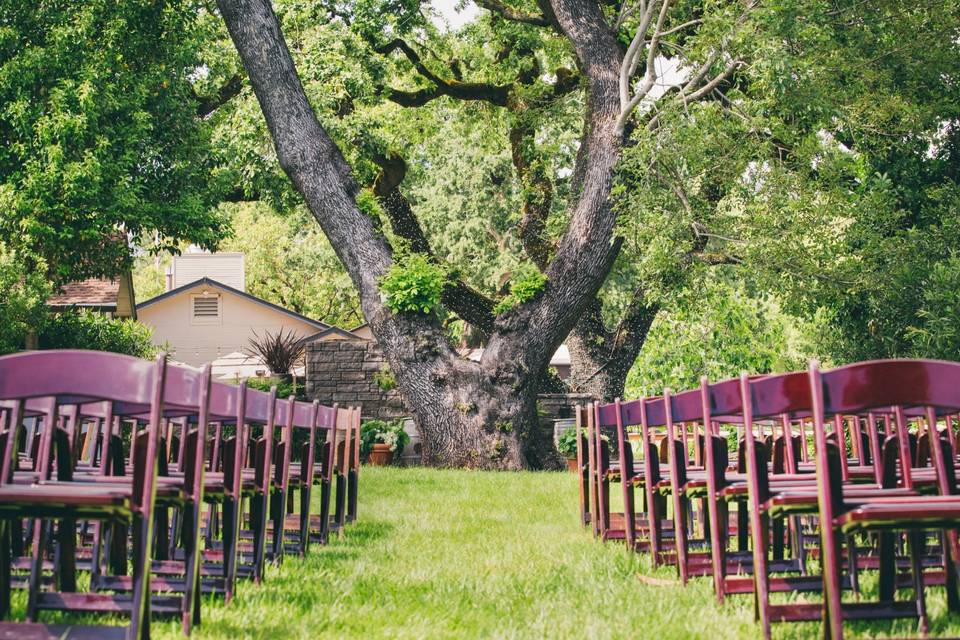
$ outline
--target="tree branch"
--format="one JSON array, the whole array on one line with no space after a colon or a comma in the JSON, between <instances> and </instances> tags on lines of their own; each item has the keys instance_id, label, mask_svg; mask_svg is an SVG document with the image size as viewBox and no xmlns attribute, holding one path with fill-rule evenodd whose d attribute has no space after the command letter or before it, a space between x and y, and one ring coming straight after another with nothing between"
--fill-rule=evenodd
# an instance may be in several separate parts
<instances>
[{"instance_id":1,"label":"tree branch","mask_svg":"<svg viewBox=\"0 0 960 640\"><path fill-rule=\"evenodd\" d=\"M399 188L406 175L407 165L403 159L394 155L386 156L377 154L372 160L382 169L373 186L374 194L384 208L394 233L409 242L411 250L429 256L433 261L437 261L426 236L408 201ZM460 279L446 283L441 295L441 302L464 320L485 332L490 332L493 328L494 319L493 308L495 303Z\"/></svg>"},{"instance_id":2,"label":"tree branch","mask_svg":"<svg viewBox=\"0 0 960 640\"><path fill-rule=\"evenodd\" d=\"M519 227L519 235L525 251L537 267L542 270L546 267L554 247L546 232L546 223L550 213L553 199L553 184L547 175L542 163L529 160L533 152L535 129L523 121L522 116L511 128L509 135L513 162L525 194Z\"/></svg>"},{"instance_id":3,"label":"tree branch","mask_svg":"<svg viewBox=\"0 0 960 640\"><path fill-rule=\"evenodd\" d=\"M541 15L524 14L496 0L477 0L476 4L501 17L506 20L530 25L543 27L550 26L550 22L545 16Z\"/></svg>"},{"instance_id":4,"label":"tree branch","mask_svg":"<svg viewBox=\"0 0 960 640\"><path fill-rule=\"evenodd\" d=\"M444 80L431 71L424 63L418 53L403 40L398 38L386 44L376 48L376 52L386 56L396 51L401 51L419 73L435 86L415 91L407 91L389 88L388 99L402 106L412 107L424 105L432 100L445 95L463 100L475 100L488 102L500 106L507 106L510 89L510 85L499 85L484 83L462 82L458 80Z\"/></svg>"},{"instance_id":5,"label":"tree branch","mask_svg":"<svg viewBox=\"0 0 960 640\"><path fill-rule=\"evenodd\" d=\"M199 96L195 94L197 101L197 114L199 118L204 118L211 114L230 100L239 94L242 88L242 78L239 74L235 74L224 83L218 90L216 95L210 96Z\"/></svg>"}]
</instances>

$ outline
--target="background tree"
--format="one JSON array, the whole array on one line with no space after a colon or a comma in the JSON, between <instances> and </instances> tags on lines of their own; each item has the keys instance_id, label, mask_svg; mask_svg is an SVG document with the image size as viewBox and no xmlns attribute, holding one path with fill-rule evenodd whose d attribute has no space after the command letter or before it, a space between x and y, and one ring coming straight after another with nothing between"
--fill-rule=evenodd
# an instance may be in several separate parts
<instances>
[{"instance_id":1,"label":"background tree","mask_svg":"<svg viewBox=\"0 0 960 640\"><path fill-rule=\"evenodd\" d=\"M0 229L7 243L31 269L44 267L54 282L115 274L131 263L130 238L152 249L167 249L186 239L213 248L225 229L222 221L210 207L208 128L201 119L190 78L202 64L197 57L197 4L187 1L156 2L141 0L119 3L99 0L77 3L30 3L2 0L0 7L4 20L0 30L0 211Z\"/></svg>"},{"instance_id":2,"label":"background tree","mask_svg":"<svg viewBox=\"0 0 960 640\"><path fill-rule=\"evenodd\" d=\"M44 277L41 270L28 269L16 253L0 242L0 322L0 355L23 349L29 333L36 329L45 312L45 303L51 292L51 287Z\"/></svg>"}]
</instances>

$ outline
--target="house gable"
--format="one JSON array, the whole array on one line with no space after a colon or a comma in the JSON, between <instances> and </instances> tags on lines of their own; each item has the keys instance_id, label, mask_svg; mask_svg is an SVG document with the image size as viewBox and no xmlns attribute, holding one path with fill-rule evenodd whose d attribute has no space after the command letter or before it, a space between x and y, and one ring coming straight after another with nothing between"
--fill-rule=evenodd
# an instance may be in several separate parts
<instances>
[{"instance_id":1,"label":"house gable","mask_svg":"<svg viewBox=\"0 0 960 640\"><path fill-rule=\"evenodd\" d=\"M203 279L160 295L137 306L140 321L154 329L154 344L169 348L174 359L193 366L198 366L235 352L249 352L251 339L269 333L274 335L280 331L290 332L300 337L306 337L328 328L326 324L311 319L207 278Z\"/></svg>"}]
</instances>

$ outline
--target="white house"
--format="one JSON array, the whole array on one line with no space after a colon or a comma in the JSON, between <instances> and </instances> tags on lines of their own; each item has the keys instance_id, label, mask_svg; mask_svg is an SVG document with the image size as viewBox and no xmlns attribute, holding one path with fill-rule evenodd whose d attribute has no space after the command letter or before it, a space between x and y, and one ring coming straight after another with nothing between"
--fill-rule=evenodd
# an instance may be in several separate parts
<instances>
[{"instance_id":1,"label":"white house","mask_svg":"<svg viewBox=\"0 0 960 640\"><path fill-rule=\"evenodd\" d=\"M173 359L194 367L249 351L250 340L256 336L273 335L282 330L304 338L328 330L330 326L274 304L245 292L243 254L187 254L175 258L167 276L168 291L137 305L136 312L139 320L153 329L154 342L169 349ZM257 365L244 360L244 371Z\"/></svg>"}]
</instances>

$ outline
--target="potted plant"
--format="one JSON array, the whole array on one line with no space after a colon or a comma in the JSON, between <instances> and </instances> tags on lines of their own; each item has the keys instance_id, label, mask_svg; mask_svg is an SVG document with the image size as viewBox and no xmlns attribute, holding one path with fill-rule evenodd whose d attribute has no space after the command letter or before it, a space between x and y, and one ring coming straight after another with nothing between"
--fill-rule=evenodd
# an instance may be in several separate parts
<instances>
[{"instance_id":1,"label":"potted plant","mask_svg":"<svg viewBox=\"0 0 960 640\"><path fill-rule=\"evenodd\" d=\"M405 431L401 420L389 421L376 419L365 422L361 427L361 453L370 465L377 466L389 465L402 454L404 447L409 443L410 437Z\"/></svg>"},{"instance_id":2,"label":"potted plant","mask_svg":"<svg viewBox=\"0 0 960 640\"><path fill-rule=\"evenodd\" d=\"M578 471L577 460L577 438L576 427L571 426L567 429L558 437L557 444L557 449L559 453L565 457L568 470L574 472Z\"/></svg>"}]
</instances>

